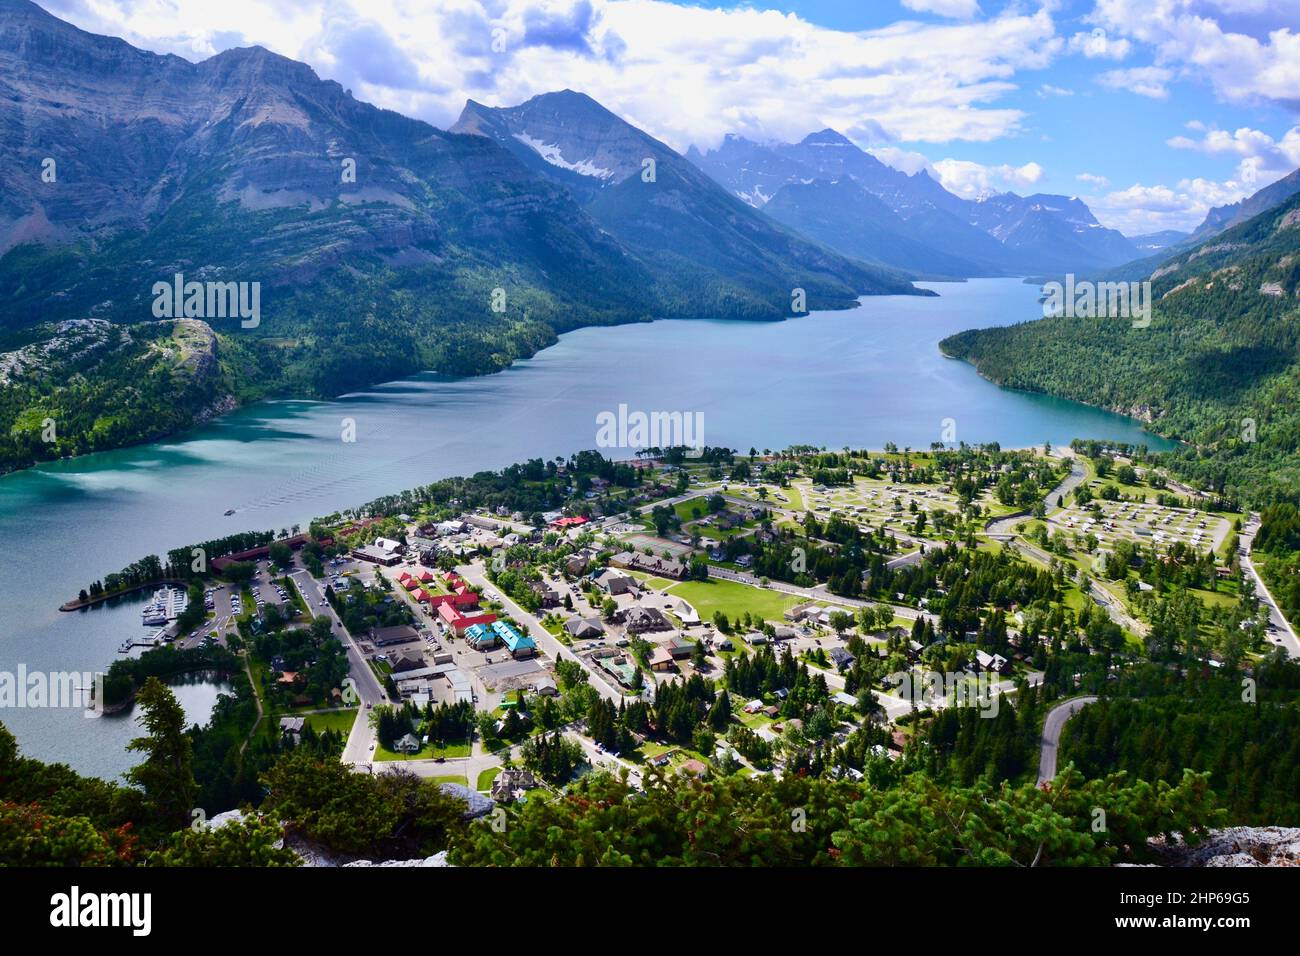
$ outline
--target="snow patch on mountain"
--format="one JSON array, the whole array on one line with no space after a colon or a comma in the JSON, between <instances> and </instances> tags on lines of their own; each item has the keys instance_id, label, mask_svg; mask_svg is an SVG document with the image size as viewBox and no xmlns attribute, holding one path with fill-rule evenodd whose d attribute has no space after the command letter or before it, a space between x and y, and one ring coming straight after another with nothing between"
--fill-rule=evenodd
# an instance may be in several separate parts
<instances>
[{"instance_id":1,"label":"snow patch on mountain","mask_svg":"<svg viewBox=\"0 0 1300 956\"><path fill-rule=\"evenodd\" d=\"M614 176L614 171L597 166L588 159L575 163L565 160L561 153L561 148L555 144L547 144L525 133L514 133L514 138L533 149L543 159L550 164L576 173L580 175L607 180Z\"/></svg>"}]
</instances>

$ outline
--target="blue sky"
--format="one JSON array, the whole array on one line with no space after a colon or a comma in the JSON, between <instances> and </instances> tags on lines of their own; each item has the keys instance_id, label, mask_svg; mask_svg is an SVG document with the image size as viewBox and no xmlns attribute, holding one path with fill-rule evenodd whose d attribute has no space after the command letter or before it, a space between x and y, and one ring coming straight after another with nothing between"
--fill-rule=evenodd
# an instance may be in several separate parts
<instances>
[{"instance_id":1,"label":"blue sky","mask_svg":"<svg viewBox=\"0 0 1300 956\"><path fill-rule=\"evenodd\" d=\"M231 47L256 43L305 62L366 100L447 126L468 98L504 106L559 87L580 89L676 148L713 146L729 131L760 139L790 140L833 125L884 160L907 170L926 168L961 196L1006 190L1081 195L1102 221L1130 234L1195 226L1211 206L1240 199L1300 165L1300 0L761 0L688 4L679 0L279 0L42 0L42 6L88 30L118 35L139 46L199 60Z\"/></svg>"}]
</instances>

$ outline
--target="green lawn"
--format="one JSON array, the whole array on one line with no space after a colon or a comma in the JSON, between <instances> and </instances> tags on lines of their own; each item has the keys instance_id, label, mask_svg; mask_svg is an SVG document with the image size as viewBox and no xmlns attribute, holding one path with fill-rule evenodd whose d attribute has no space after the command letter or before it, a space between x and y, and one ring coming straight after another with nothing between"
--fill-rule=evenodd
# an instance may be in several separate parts
<instances>
[{"instance_id":1,"label":"green lawn","mask_svg":"<svg viewBox=\"0 0 1300 956\"><path fill-rule=\"evenodd\" d=\"M432 743L424 745L418 753L409 755L393 752L378 744L373 758L378 761L396 761L412 759L430 759L438 757L451 758L469 757L471 752L471 745L467 742L451 743L443 747L436 747Z\"/></svg>"},{"instance_id":2,"label":"green lawn","mask_svg":"<svg viewBox=\"0 0 1300 956\"><path fill-rule=\"evenodd\" d=\"M495 778L499 775L502 769L501 767L495 767L482 771L478 776L476 789L481 792L486 792L490 791Z\"/></svg>"},{"instance_id":3,"label":"green lawn","mask_svg":"<svg viewBox=\"0 0 1300 956\"><path fill-rule=\"evenodd\" d=\"M700 519L710 513L708 508L707 497L701 496L680 502L672 507L676 515L682 522L694 521L697 517L694 511L698 509Z\"/></svg>"},{"instance_id":4,"label":"green lawn","mask_svg":"<svg viewBox=\"0 0 1300 956\"><path fill-rule=\"evenodd\" d=\"M648 573L630 569L627 573L639 580L649 588L659 590L670 586L674 583L672 580L650 575Z\"/></svg>"},{"instance_id":5,"label":"green lawn","mask_svg":"<svg viewBox=\"0 0 1300 956\"><path fill-rule=\"evenodd\" d=\"M694 606L702 620L711 620L716 611L722 611L730 620L734 620L747 611L766 620L782 622L784 611L803 602L801 598L780 592L758 588L736 582L714 579L702 582L692 581L679 583L669 590L670 594L684 599Z\"/></svg>"},{"instance_id":6,"label":"green lawn","mask_svg":"<svg viewBox=\"0 0 1300 956\"><path fill-rule=\"evenodd\" d=\"M339 732L346 738L350 733L357 714L357 708L348 709L307 715L306 720L307 724L318 734L331 730Z\"/></svg>"},{"instance_id":7,"label":"green lawn","mask_svg":"<svg viewBox=\"0 0 1300 956\"><path fill-rule=\"evenodd\" d=\"M456 784L462 786L468 786L467 779L464 775L444 775L430 778L432 782L437 784L446 783Z\"/></svg>"},{"instance_id":8,"label":"green lawn","mask_svg":"<svg viewBox=\"0 0 1300 956\"><path fill-rule=\"evenodd\" d=\"M1220 582L1220 590L1212 591L1201 589L1190 589L1189 593L1196 596L1206 605L1210 607L1220 606L1219 607L1235 605L1239 599L1235 593L1231 593L1224 585L1229 582Z\"/></svg>"}]
</instances>

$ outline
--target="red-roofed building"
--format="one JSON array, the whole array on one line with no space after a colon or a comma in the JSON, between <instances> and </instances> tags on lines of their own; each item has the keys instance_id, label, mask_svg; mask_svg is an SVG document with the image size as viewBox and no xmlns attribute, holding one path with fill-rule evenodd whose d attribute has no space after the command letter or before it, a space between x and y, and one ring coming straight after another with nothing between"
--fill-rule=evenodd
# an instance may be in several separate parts
<instances>
[{"instance_id":1,"label":"red-roofed building","mask_svg":"<svg viewBox=\"0 0 1300 956\"><path fill-rule=\"evenodd\" d=\"M459 609L477 606L479 600L478 595L472 592L459 593L453 594L442 594L431 597L430 601L433 606L448 604Z\"/></svg>"},{"instance_id":2,"label":"red-roofed building","mask_svg":"<svg viewBox=\"0 0 1300 956\"><path fill-rule=\"evenodd\" d=\"M431 599L429 594L422 588L417 587L410 595L419 603L429 603Z\"/></svg>"},{"instance_id":3,"label":"red-roofed building","mask_svg":"<svg viewBox=\"0 0 1300 956\"><path fill-rule=\"evenodd\" d=\"M496 621L496 615L489 613L481 613L470 615L466 615L450 603L443 603L438 606L438 613L441 619L458 633L462 633L468 628L475 624L483 624L488 625Z\"/></svg>"},{"instance_id":4,"label":"red-roofed building","mask_svg":"<svg viewBox=\"0 0 1300 956\"><path fill-rule=\"evenodd\" d=\"M572 516L570 517L562 517L551 523L553 528L565 528L582 525L588 522L588 518L584 516Z\"/></svg>"},{"instance_id":5,"label":"red-roofed building","mask_svg":"<svg viewBox=\"0 0 1300 956\"><path fill-rule=\"evenodd\" d=\"M418 576L419 580L423 583L431 583L434 579L433 574L427 570L422 570Z\"/></svg>"}]
</instances>

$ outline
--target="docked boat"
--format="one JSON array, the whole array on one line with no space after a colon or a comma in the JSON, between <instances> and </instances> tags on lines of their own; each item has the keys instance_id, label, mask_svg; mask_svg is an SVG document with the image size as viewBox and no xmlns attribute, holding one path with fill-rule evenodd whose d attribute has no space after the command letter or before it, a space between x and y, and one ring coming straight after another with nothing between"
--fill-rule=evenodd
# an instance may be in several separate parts
<instances>
[{"instance_id":1,"label":"docked boat","mask_svg":"<svg viewBox=\"0 0 1300 956\"><path fill-rule=\"evenodd\" d=\"M142 610L142 622L144 626L155 627L167 624L168 602L168 589L159 589L154 594L150 601Z\"/></svg>"}]
</instances>

